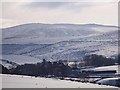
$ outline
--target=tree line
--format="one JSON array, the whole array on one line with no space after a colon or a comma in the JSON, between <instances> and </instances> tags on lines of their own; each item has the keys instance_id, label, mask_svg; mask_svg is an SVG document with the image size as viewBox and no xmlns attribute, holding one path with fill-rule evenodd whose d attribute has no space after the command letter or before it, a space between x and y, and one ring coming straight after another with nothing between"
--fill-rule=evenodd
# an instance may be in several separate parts
<instances>
[{"instance_id":1,"label":"tree line","mask_svg":"<svg viewBox=\"0 0 120 90\"><path fill-rule=\"evenodd\" d=\"M86 76L86 74L81 72L79 72L79 67L78 69L77 65L74 65L74 67L72 67L62 61L57 61L53 62L47 61L44 59L43 60L41 63L33 64L29 64L19 65L15 68L9 69L9 70L2 65L0 65L1 69L2 67L2 72L0 72L1 73L7 74L8 73L12 74L25 75L34 76L49 77L78 77L82 76L80 77ZM93 55L86 56L84 57L82 66L101 66L114 65L119 62L119 60L120 54L119 57L114 59L112 58L107 58L101 55L97 55L93 54Z\"/></svg>"}]
</instances>

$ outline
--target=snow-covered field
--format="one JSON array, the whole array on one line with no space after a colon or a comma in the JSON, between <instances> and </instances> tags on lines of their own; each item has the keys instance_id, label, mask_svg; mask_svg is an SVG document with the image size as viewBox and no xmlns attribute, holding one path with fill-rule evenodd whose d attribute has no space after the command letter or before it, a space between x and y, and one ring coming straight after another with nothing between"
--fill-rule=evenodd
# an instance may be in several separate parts
<instances>
[{"instance_id":1,"label":"snow-covered field","mask_svg":"<svg viewBox=\"0 0 120 90\"><path fill-rule=\"evenodd\" d=\"M0 64L1 64L5 67L9 69L17 67L18 65L27 64L33 64L41 62L43 60L40 60L40 59L28 56L20 55L1 55L0 58Z\"/></svg>"},{"instance_id":2,"label":"snow-covered field","mask_svg":"<svg viewBox=\"0 0 120 90\"><path fill-rule=\"evenodd\" d=\"M37 77L38 78L28 76L12 75L7 75L3 74L5 75L0 75L0 78L2 78L2 83L1 81L2 85L2 88L116 88L118 87L108 86L95 84L85 83L71 81L61 80L49 78L45 78Z\"/></svg>"},{"instance_id":3,"label":"snow-covered field","mask_svg":"<svg viewBox=\"0 0 120 90\"><path fill-rule=\"evenodd\" d=\"M114 70L118 73L119 73L120 67L120 65L114 65L110 66L105 66L92 68L84 69L82 70L91 71L109 71L113 70L114 72Z\"/></svg>"},{"instance_id":4,"label":"snow-covered field","mask_svg":"<svg viewBox=\"0 0 120 90\"><path fill-rule=\"evenodd\" d=\"M2 55L2 57L0 57L0 59L3 59L8 60L12 62L14 62L21 65L21 64L30 63L35 63L43 61L37 58L34 58L29 56L19 55Z\"/></svg>"}]
</instances>

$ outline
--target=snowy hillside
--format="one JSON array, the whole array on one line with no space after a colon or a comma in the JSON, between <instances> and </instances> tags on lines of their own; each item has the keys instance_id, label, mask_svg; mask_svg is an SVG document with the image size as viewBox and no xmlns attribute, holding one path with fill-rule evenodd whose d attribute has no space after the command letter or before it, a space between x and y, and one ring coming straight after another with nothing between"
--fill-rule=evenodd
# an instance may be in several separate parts
<instances>
[{"instance_id":1,"label":"snowy hillside","mask_svg":"<svg viewBox=\"0 0 120 90\"><path fill-rule=\"evenodd\" d=\"M38 44L28 44L20 45L22 44L10 45L3 45L3 54L9 54L30 56L41 59L46 58L44 59L51 60L68 60L72 61L77 60L77 61L82 59L85 55L94 54L103 55L109 57L113 56L118 54L118 47L117 32L115 31L111 33L110 32L103 34L95 36L92 36L84 38L78 38L73 40L73 39L68 41L64 41L53 44L44 45Z\"/></svg>"},{"instance_id":2,"label":"snowy hillside","mask_svg":"<svg viewBox=\"0 0 120 90\"><path fill-rule=\"evenodd\" d=\"M36 58L39 58L40 60L44 58L48 60L68 60L72 61L77 60L77 61L82 59L85 55L93 54L97 54L102 55L109 57L115 55L119 54L118 53L118 42L116 41L63 41L65 42L54 43L56 44L48 45L46 46L41 48L40 45L36 45L30 46L26 45L26 48L25 45L5 45L5 48L4 48L3 49L3 54L8 55L15 55L28 56ZM13 47L17 46L17 49ZM3 48L4 46L3 44ZM10 49L7 49L8 48Z\"/></svg>"},{"instance_id":3,"label":"snowy hillside","mask_svg":"<svg viewBox=\"0 0 120 90\"><path fill-rule=\"evenodd\" d=\"M38 44L43 44L54 43L67 40L74 39L72 38L85 37L91 35L97 34L101 33L106 32L117 30L117 27L112 26L108 26L93 24L85 24L81 25L73 24L43 24L37 23L39 24L32 23L34 24L30 23L32 24L25 24L9 28L3 29L2 30L2 36L3 42L1 43L8 44L27 44L31 43Z\"/></svg>"},{"instance_id":4,"label":"snowy hillside","mask_svg":"<svg viewBox=\"0 0 120 90\"><path fill-rule=\"evenodd\" d=\"M85 83L70 81L62 80L47 78L39 78L39 77L37 78L28 76L12 75L0 75L0 78L2 78L1 82L2 84L2 88L116 88L118 87L108 86L95 84Z\"/></svg>"},{"instance_id":5,"label":"snowy hillside","mask_svg":"<svg viewBox=\"0 0 120 90\"><path fill-rule=\"evenodd\" d=\"M2 54L7 55L20 55L23 57L27 56L26 59L16 61L16 63L24 62L28 62L29 60L28 61L27 57L32 57L36 59L36 58L39 60L31 60L35 62L43 59L44 58L47 60L55 61L58 60L80 61L85 55L95 54L102 55L109 57L116 56L118 53L118 28L115 26L108 26L93 24L85 24L81 25L69 24L23 24L25 25L14 26L16 27L7 28L2 30L3 37L1 38L3 39ZM15 60L17 59L13 56L13 59L11 60Z\"/></svg>"}]
</instances>

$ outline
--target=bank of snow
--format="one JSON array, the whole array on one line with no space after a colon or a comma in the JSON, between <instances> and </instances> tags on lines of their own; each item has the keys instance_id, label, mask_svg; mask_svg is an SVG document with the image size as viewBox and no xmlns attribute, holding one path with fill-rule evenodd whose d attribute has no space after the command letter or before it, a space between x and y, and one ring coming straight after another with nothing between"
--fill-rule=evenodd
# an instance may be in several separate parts
<instances>
[{"instance_id":1,"label":"bank of snow","mask_svg":"<svg viewBox=\"0 0 120 90\"><path fill-rule=\"evenodd\" d=\"M2 76L2 83L1 81L2 85L2 88L115 88L117 87L109 86L95 84L85 83L77 82L62 80L55 79L49 78L37 78L28 76L12 75L0 75L0 79Z\"/></svg>"}]
</instances>

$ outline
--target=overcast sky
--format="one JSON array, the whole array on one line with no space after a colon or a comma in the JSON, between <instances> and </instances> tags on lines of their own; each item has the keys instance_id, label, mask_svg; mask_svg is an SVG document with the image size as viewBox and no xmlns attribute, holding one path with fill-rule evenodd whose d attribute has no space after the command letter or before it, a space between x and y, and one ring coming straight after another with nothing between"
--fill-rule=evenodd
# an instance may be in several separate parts
<instances>
[{"instance_id":1,"label":"overcast sky","mask_svg":"<svg viewBox=\"0 0 120 90\"><path fill-rule=\"evenodd\" d=\"M2 22L0 22L0 27L7 27L16 25L20 24L29 23L64 23L81 24L85 24L92 23L108 25L118 25L118 0L106 0L106 2L105 2L101 0L81 0L81 2L35 2L38 0L32 0L28 2L28 0L21 0L21 2L16 1L12 2L5 0L1 3L2 5L2 16L0 16L0 20L2 20Z\"/></svg>"}]
</instances>

